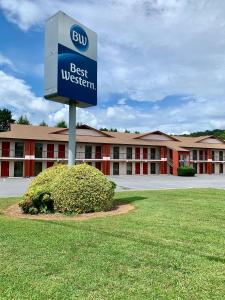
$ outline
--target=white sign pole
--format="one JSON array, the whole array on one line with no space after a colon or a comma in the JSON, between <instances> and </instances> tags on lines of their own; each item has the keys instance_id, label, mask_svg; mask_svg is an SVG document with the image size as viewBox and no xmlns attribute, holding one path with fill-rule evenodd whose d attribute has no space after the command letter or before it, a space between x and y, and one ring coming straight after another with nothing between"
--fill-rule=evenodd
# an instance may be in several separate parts
<instances>
[{"instance_id":1,"label":"white sign pole","mask_svg":"<svg viewBox=\"0 0 225 300\"><path fill-rule=\"evenodd\" d=\"M75 164L76 156L76 104L72 103L70 103L69 106L69 139L68 164L69 166L73 166Z\"/></svg>"}]
</instances>

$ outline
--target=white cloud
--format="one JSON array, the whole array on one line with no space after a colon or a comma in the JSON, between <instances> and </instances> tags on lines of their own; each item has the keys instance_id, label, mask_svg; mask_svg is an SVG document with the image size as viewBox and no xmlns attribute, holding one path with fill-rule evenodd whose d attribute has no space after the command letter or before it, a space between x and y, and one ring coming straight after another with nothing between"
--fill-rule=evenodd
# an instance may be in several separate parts
<instances>
[{"instance_id":1,"label":"white cloud","mask_svg":"<svg viewBox=\"0 0 225 300\"><path fill-rule=\"evenodd\" d=\"M0 52L0 65L7 65L13 68L14 66L11 60L2 54Z\"/></svg>"},{"instance_id":2,"label":"white cloud","mask_svg":"<svg viewBox=\"0 0 225 300\"><path fill-rule=\"evenodd\" d=\"M125 105L126 104L126 100L128 99L125 98L121 98L118 100L118 104L121 105Z\"/></svg>"},{"instance_id":3,"label":"white cloud","mask_svg":"<svg viewBox=\"0 0 225 300\"><path fill-rule=\"evenodd\" d=\"M209 99L189 97L184 97L179 106L174 107L170 106L166 107L155 106L149 106L149 109L135 108L126 104L119 104L104 108L100 106L87 109L77 109L77 122L85 123L97 128L104 127L115 127L121 130L129 129L133 131L137 130L142 131L146 131L158 129L166 132L173 133L190 132L196 129L200 130L208 128L225 127L225 120L224 116L225 106L225 101L221 102L220 100L214 101L213 106ZM37 124L44 120L50 125L55 125L58 121L65 120L68 124L68 106L55 103L36 96L29 85L25 81L0 71L0 107L9 107L13 112L14 117L17 118L22 114L26 114L31 119L33 124Z\"/></svg>"},{"instance_id":4,"label":"white cloud","mask_svg":"<svg viewBox=\"0 0 225 300\"><path fill-rule=\"evenodd\" d=\"M14 115L17 117L22 114L26 114L28 116L32 116L34 122L41 120L48 117L49 111L53 111L58 109L59 105L49 101L44 100L42 97L37 97L33 92L30 86L23 80L15 77L16 76L6 74L4 71L0 70L0 107L8 107L12 108Z\"/></svg>"},{"instance_id":5,"label":"white cloud","mask_svg":"<svg viewBox=\"0 0 225 300\"><path fill-rule=\"evenodd\" d=\"M141 101L145 100L150 101L159 100L170 94L188 94L206 97L225 97L224 83L225 77L225 23L224 18L225 2L221 0L186 0L180 1L172 0L144 1L140 0L80 1L65 0L33 1L23 0L19 1L13 0L0 0L0 6L8 19L18 25L21 29L26 30L42 25L45 19L60 9L80 20L98 32L99 38L99 80L100 96L104 97L116 91L129 95L132 99Z\"/></svg>"},{"instance_id":6,"label":"white cloud","mask_svg":"<svg viewBox=\"0 0 225 300\"><path fill-rule=\"evenodd\" d=\"M18 71L14 63L7 57L1 53L0 54L0 65L1 67L5 67L5 66L14 71Z\"/></svg>"},{"instance_id":7,"label":"white cloud","mask_svg":"<svg viewBox=\"0 0 225 300\"><path fill-rule=\"evenodd\" d=\"M127 128L143 130L156 128L167 131L174 132L191 131L197 129L202 129L225 126L225 83L225 23L224 19L225 1L221 0L185 0L181 1L173 0L144 1L140 0L99 0L93 1L75 0L51 0L47 1L9 0L0 0L0 7L8 19L25 31L42 27L45 19L58 10L62 10L94 29L98 33L99 41L99 57L98 62L99 78L99 99L102 103L116 93L127 96L124 100L119 99L118 104L104 109L100 107L92 110L78 110L78 118L100 126ZM167 106L158 105L159 101L169 95L187 95L176 108ZM23 86L26 99L32 99L31 103L25 107L33 112L35 105L43 102L33 94L31 90L24 82L15 82ZM144 111L135 109L129 106L129 99L149 102L158 101L154 108ZM55 107L49 110L49 120L52 122L68 115L65 108L59 108L59 113ZM39 106L39 112L47 105ZM16 100L6 100L11 102ZM17 103L13 102L16 107Z\"/></svg>"}]
</instances>

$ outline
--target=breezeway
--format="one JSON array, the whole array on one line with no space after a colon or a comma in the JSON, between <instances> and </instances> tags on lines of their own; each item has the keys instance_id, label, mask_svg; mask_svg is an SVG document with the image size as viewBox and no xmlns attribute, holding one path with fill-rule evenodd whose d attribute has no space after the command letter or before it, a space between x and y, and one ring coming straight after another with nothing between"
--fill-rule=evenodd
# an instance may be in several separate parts
<instances>
[{"instance_id":1,"label":"breezeway","mask_svg":"<svg viewBox=\"0 0 225 300\"><path fill-rule=\"evenodd\" d=\"M134 175L130 176L128 175L126 176L110 176L109 179L114 181L117 185L117 191L142 190L171 189L199 188L214 188L225 189L225 175L197 175L194 177L182 177L167 175L154 175L146 176ZM22 196L26 190L32 178L0 178L0 198L5 197Z\"/></svg>"}]
</instances>

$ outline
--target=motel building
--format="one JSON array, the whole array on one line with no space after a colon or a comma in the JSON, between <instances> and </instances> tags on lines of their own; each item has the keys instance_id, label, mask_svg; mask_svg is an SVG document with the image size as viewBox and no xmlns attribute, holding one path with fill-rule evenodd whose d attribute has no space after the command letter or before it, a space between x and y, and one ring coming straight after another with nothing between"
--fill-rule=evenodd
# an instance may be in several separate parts
<instances>
[{"instance_id":1,"label":"motel building","mask_svg":"<svg viewBox=\"0 0 225 300\"><path fill-rule=\"evenodd\" d=\"M100 170L106 175L135 175L168 174L177 175L177 170L178 166L190 166L194 167L198 174L221 174L225 173L225 142L212 136L192 137L171 136L159 131L150 132L139 134L135 134L115 132L103 132L86 125L82 125L77 128L76 161L77 164L86 162ZM67 163L68 157L68 129L26 125L11 124L10 130L4 132L0 132L0 177L29 177L38 175L41 171L51 166L56 162Z\"/></svg>"}]
</instances>

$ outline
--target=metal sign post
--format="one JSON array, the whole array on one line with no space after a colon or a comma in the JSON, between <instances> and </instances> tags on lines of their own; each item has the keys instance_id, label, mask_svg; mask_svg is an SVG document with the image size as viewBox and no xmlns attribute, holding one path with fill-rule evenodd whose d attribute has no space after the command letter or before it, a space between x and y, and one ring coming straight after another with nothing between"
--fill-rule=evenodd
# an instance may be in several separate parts
<instances>
[{"instance_id":1,"label":"metal sign post","mask_svg":"<svg viewBox=\"0 0 225 300\"><path fill-rule=\"evenodd\" d=\"M70 103L69 106L69 139L68 158L68 165L71 166L75 164L76 158L76 104L72 103Z\"/></svg>"}]
</instances>

